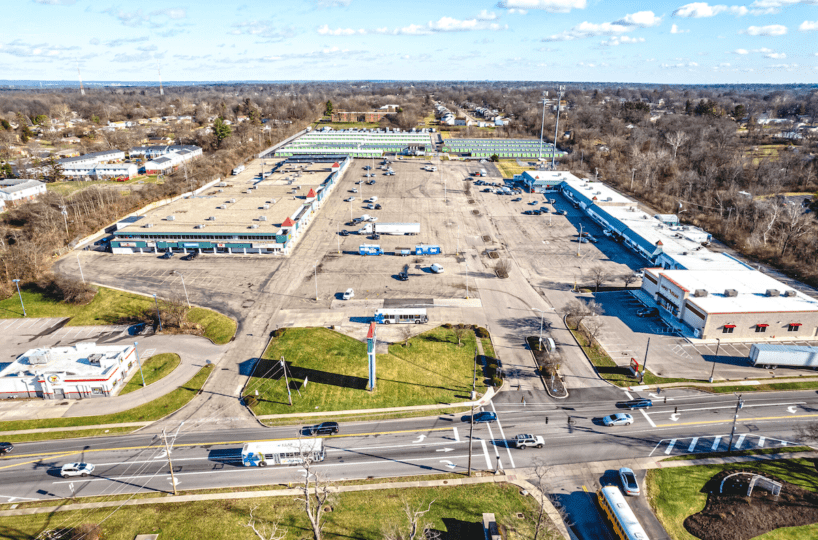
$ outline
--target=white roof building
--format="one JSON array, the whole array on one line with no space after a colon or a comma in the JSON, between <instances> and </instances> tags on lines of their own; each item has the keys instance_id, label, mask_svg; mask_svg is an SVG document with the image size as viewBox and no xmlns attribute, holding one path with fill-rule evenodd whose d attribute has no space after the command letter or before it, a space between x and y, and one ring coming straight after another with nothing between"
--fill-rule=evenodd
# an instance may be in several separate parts
<instances>
[{"instance_id":1,"label":"white roof building","mask_svg":"<svg viewBox=\"0 0 818 540\"><path fill-rule=\"evenodd\" d=\"M46 184L37 180L23 179L0 179L0 208L6 205L11 206L20 202L34 199L38 196L46 192Z\"/></svg>"},{"instance_id":2,"label":"white roof building","mask_svg":"<svg viewBox=\"0 0 818 540\"><path fill-rule=\"evenodd\" d=\"M0 398L24 398L39 397L45 399L61 399L103 397L114 395L137 364L136 353L133 345L99 346L94 343L79 343L73 346L45 349L32 349L22 354L0 371Z\"/></svg>"}]
</instances>

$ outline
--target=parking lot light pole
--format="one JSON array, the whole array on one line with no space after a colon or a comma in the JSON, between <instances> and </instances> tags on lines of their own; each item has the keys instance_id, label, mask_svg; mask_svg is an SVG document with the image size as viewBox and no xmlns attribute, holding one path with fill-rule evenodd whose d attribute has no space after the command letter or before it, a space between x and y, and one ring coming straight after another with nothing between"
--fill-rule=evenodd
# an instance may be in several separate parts
<instances>
[{"instance_id":1,"label":"parking lot light pole","mask_svg":"<svg viewBox=\"0 0 818 540\"><path fill-rule=\"evenodd\" d=\"M315 275L314 273L315 279L315 300L318 301L318 296L317 275L317 267L318 261L316 260L314 264L314 269Z\"/></svg>"},{"instance_id":2,"label":"parking lot light pole","mask_svg":"<svg viewBox=\"0 0 818 540\"><path fill-rule=\"evenodd\" d=\"M138 342L134 342L134 347L139 368L143 384L143 388L144 387L146 386L144 376L142 369L141 360L138 351Z\"/></svg>"},{"instance_id":3,"label":"parking lot light pole","mask_svg":"<svg viewBox=\"0 0 818 540\"><path fill-rule=\"evenodd\" d=\"M538 311L541 313L541 320L539 338L539 343L541 349L542 347L542 337L544 322L544 313L546 312L537 308L532 308L533 310Z\"/></svg>"},{"instance_id":4,"label":"parking lot light pole","mask_svg":"<svg viewBox=\"0 0 818 540\"><path fill-rule=\"evenodd\" d=\"M183 275L179 272L177 270L173 270L170 274L178 275L181 279L183 285L183 289L185 293L186 301L190 310L191 306L191 305L189 301L188 293L187 293Z\"/></svg>"},{"instance_id":5,"label":"parking lot light pole","mask_svg":"<svg viewBox=\"0 0 818 540\"><path fill-rule=\"evenodd\" d=\"M716 361L718 357L720 345L720 338L717 338L717 347L710 376L709 379L709 383L713 383L714 377L714 373L716 365Z\"/></svg>"},{"instance_id":6,"label":"parking lot light pole","mask_svg":"<svg viewBox=\"0 0 818 540\"><path fill-rule=\"evenodd\" d=\"M157 295L153 293L153 297L155 301L155 304L159 326L159 332L163 331L162 330L162 326L161 317L158 305Z\"/></svg>"},{"instance_id":7,"label":"parking lot light pole","mask_svg":"<svg viewBox=\"0 0 818 540\"><path fill-rule=\"evenodd\" d=\"M20 280L18 279L13 279L12 281L14 282L17 288L19 297L20 298L21 306L23 310L24 317L28 317L27 316L23 301L22 296L19 285Z\"/></svg>"},{"instance_id":8,"label":"parking lot light pole","mask_svg":"<svg viewBox=\"0 0 818 540\"><path fill-rule=\"evenodd\" d=\"M583 229L583 225L584 224L580 223L580 234L578 239L577 256L578 257L580 257L580 248L582 241L583 236L582 235Z\"/></svg>"}]
</instances>

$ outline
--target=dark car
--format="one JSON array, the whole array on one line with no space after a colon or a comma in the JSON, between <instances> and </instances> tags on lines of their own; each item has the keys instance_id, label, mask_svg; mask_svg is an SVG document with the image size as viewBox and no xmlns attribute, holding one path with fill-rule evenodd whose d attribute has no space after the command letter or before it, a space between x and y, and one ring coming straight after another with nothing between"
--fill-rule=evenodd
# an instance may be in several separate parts
<instances>
[{"instance_id":1,"label":"dark car","mask_svg":"<svg viewBox=\"0 0 818 540\"><path fill-rule=\"evenodd\" d=\"M659 312L658 308L647 308L637 312L638 317L645 317L658 316Z\"/></svg>"},{"instance_id":2,"label":"dark car","mask_svg":"<svg viewBox=\"0 0 818 540\"><path fill-rule=\"evenodd\" d=\"M350 235L349 231L345 230L341 230L339 233L340 236L344 236L345 237Z\"/></svg>"},{"instance_id":3,"label":"dark car","mask_svg":"<svg viewBox=\"0 0 818 540\"><path fill-rule=\"evenodd\" d=\"M563 210L556 212L557 214L565 216L568 215L567 211Z\"/></svg>"},{"instance_id":4,"label":"dark car","mask_svg":"<svg viewBox=\"0 0 818 540\"><path fill-rule=\"evenodd\" d=\"M198 252L192 252L182 257L182 260L193 260L199 257L200 253Z\"/></svg>"},{"instance_id":5,"label":"dark car","mask_svg":"<svg viewBox=\"0 0 818 540\"><path fill-rule=\"evenodd\" d=\"M497 418L496 413L489 411L485 411L474 414L473 419L474 423L489 423L494 422Z\"/></svg>"},{"instance_id":6,"label":"dark car","mask_svg":"<svg viewBox=\"0 0 818 540\"><path fill-rule=\"evenodd\" d=\"M541 215L541 211L539 210L532 210L533 215Z\"/></svg>"},{"instance_id":7,"label":"dark car","mask_svg":"<svg viewBox=\"0 0 818 540\"><path fill-rule=\"evenodd\" d=\"M374 208L375 210L379 210L383 208L382 207L380 204L375 204Z\"/></svg>"},{"instance_id":8,"label":"dark car","mask_svg":"<svg viewBox=\"0 0 818 540\"><path fill-rule=\"evenodd\" d=\"M14 447L12 443L8 442L0 442L0 454L5 454L10 453L13 449Z\"/></svg>"},{"instance_id":9,"label":"dark car","mask_svg":"<svg viewBox=\"0 0 818 540\"><path fill-rule=\"evenodd\" d=\"M336 422L323 422L323 423L311 426L303 427L303 435L331 435L339 433L339 424Z\"/></svg>"},{"instance_id":10,"label":"dark car","mask_svg":"<svg viewBox=\"0 0 818 540\"><path fill-rule=\"evenodd\" d=\"M531 210L527 210L522 213L525 215L533 215L533 211Z\"/></svg>"},{"instance_id":11,"label":"dark car","mask_svg":"<svg viewBox=\"0 0 818 540\"><path fill-rule=\"evenodd\" d=\"M640 398L616 403L618 408L624 408L632 410L637 409L644 409L652 407L652 400L645 398Z\"/></svg>"},{"instance_id":12,"label":"dark car","mask_svg":"<svg viewBox=\"0 0 818 540\"><path fill-rule=\"evenodd\" d=\"M172 251L167 251L159 258L165 259L169 259L174 256Z\"/></svg>"},{"instance_id":13,"label":"dark car","mask_svg":"<svg viewBox=\"0 0 818 540\"><path fill-rule=\"evenodd\" d=\"M369 237L374 240L378 240L380 239L380 235L378 233L374 233Z\"/></svg>"},{"instance_id":14,"label":"dark car","mask_svg":"<svg viewBox=\"0 0 818 540\"><path fill-rule=\"evenodd\" d=\"M398 279L402 281L407 281L408 279L408 273L405 271L403 271L398 274Z\"/></svg>"},{"instance_id":15,"label":"dark car","mask_svg":"<svg viewBox=\"0 0 818 540\"><path fill-rule=\"evenodd\" d=\"M542 207L538 210L542 213L547 213L551 211L549 209L545 207Z\"/></svg>"}]
</instances>

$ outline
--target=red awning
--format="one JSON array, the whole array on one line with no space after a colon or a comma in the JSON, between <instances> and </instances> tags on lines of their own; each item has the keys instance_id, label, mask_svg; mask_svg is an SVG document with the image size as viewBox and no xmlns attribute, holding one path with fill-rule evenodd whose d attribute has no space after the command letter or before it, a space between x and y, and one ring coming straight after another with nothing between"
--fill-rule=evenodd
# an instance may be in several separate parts
<instances>
[{"instance_id":1,"label":"red awning","mask_svg":"<svg viewBox=\"0 0 818 540\"><path fill-rule=\"evenodd\" d=\"M765 328L770 326L767 324L758 324L755 326L759 327L763 327Z\"/></svg>"},{"instance_id":2,"label":"red awning","mask_svg":"<svg viewBox=\"0 0 818 540\"><path fill-rule=\"evenodd\" d=\"M735 328L736 326L737 325L726 324L725 323L724 328Z\"/></svg>"},{"instance_id":3,"label":"red awning","mask_svg":"<svg viewBox=\"0 0 818 540\"><path fill-rule=\"evenodd\" d=\"M789 326L793 326L798 327L802 326L802 323L790 323Z\"/></svg>"}]
</instances>

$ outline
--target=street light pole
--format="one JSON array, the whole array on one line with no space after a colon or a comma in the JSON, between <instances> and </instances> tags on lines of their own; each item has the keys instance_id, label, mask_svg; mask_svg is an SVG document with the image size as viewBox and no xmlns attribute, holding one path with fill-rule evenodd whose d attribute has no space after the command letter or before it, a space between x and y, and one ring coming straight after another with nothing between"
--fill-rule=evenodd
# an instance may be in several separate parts
<instances>
[{"instance_id":1,"label":"street light pole","mask_svg":"<svg viewBox=\"0 0 818 540\"><path fill-rule=\"evenodd\" d=\"M314 264L314 269L315 275L314 273L315 279L315 300L318 301L318 295L317 276L317 259Z\"/></svg>"},{"instance_id":2,"label":"street light pole","mask_svg":"<svg viewBox=\"0 0 818 540\"><path fill-rule=\"evenodd\" d=\"M191 303L190 305L188 294L186 290L186 286L184 280L184 278L182 274L176 270L172 271L172 273L176 275L180 276L182 282L187 304L189 309L191 308Z\"/></svg>"},{"instance_id":3,"label":"street light pole","mask_svg":"<svg viewBox=\"0 0 818 540\"><path fill-rule=\"evenodd\" d=\"M583 229L583 225L584 224L580 223L580 234L578 239L577 256L578 257L580 257L580 248L582 241L583 236L582 235Z\"/></svg>"},{"instance_id":4,"label":"street light pole","mask_svg":"<svg viewBox=\"0 0 818 540\"><path fill-rule=\"evenodd\" d=\"M559 88L559 92L557 102L557 111L555 131L554 144L552 154L552 158L551 169L555 171L555 158L557 150L558 130L559 120L561 105L561 101L565 87L566 86L560 85Z\"/></svg>"},{"instance_id":5,"label":"street light pole","mask_svg":"<svg viewBox=\"0 0 818 540\"><path fill-rule=\"evenodd\" d=\"M542 161L543 138L544 134L544 119L546 100L543 94L541 103L543 104L542 113L541 130L540 143L539 150L538 161Z\"/></svg>"},{"instance_id":6,"label":"street light pole","mask_svg":"<svg viewBox=\"0 0 818 540\"><path fill-rule=\"evenodd\" d=\"M153 293L153 297L155 301L155 304L157 315L159 326L159 332L163 331L162 330L162 326L161 317L158 305L157 295Z\"/></svg>"},{"instance_id":7,"label":"street light pole","mask_svg":"<svg viewBox=\"0 0 818 540\"><path fill-rule=\"evenodd\" d=\"M539 344L541 348L542 346L542 336L544 324L544 315L545 311L537 308L532 308L533 310L538 311L541 313L541 321L539 337Z\"/></svg>"},{"instance_id":8,"label":"street light pole","mask_svg":"<svg viewBox=\"0 0 818 540\"><path fill-rule=\"evenodd\" d=\"M146 385L142 368L141 361L138 351L138 342L134 342L134 347L139 368L143 384L143 387L147 386Z\"/></svg>"},{"instance_id":9,"label":"street light pole","mask_svg":"<svg viewBox=\"0 0 818 540\"><path fill-rule=\"evenodd\" d=\"M737 402L734 417L729 444L728 453L731 453L733 448L733 439L735 432L736 425L739 411L743 406L743 402L740 393L737 397Z\"/></svg>"},{"instance_id":10,"label":"street light pole","mask_svg":"<svg viewBox=\"0 0 818 540\"><path fill-rule=\"evenodd\" d=\"M712 383L714 379L714 373L716 365L716 361L718 357L720 345L720 338L717 338L717 347L710 376L709 379L709 383Z\"/></svg>"},{"instance_id":11,"label":"street light pole","mask_svg":"<svg viewBox=\"0 0 818 540\"><path fill-rule=\"evenodd\" d=\"M84 285L85 283L84 275L83 273L80 261L79 252L76 253L76 254L78 262L78 265L81 276L83 283Z\"/></svg>"},{"instance_id":12,"label":"street light pole","mask_svg":"<svg viewBox=\"0 0 818 540\"><path fill-rule=\"evenodd\" d=\"M645 355L645 358L643 362L643 366L641 371L640 372L640 378L639 383L642 384L644 377L648 355L650 343L650 338L648 338Z\"/></svg>"},{"instance_id":13,"label":"street light pole","mask_svg":"<svg viewBox=\"0 0 818 540\"><path fill-rule=\"evenodd\" d=\"M22 310L23 308L24 317L28 317L27 316L23 301L22 296L19 285L20 280L18 279L13 279L12 281L14 282L17 288L19 297L20 299Z\"/></svg>"}]
</instances>

